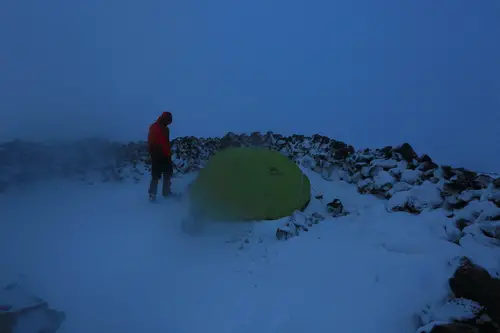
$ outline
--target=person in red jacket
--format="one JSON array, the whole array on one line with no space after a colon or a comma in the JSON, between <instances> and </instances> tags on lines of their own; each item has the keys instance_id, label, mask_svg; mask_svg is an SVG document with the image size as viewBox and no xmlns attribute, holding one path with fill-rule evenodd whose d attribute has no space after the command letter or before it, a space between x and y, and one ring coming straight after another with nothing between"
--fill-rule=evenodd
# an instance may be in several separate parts
<instances>
[{"instance_id":1,"label":"person in red jacket","mask_svg":"<svg viewBox=\"0 0 500 333\"><path fill-rule=\"evenodd\" d=\"M163 175L162 194L166 198L171 192L171 178L173 174L173 169L171 149L169 125L172 123L172 114L169 112L163 112L156 122L151 125L149 129L148 140L148 149L151 159L151 180L149 190L149 198L153 201L156 199L158 183Z\"/></svg>"}]
</instances>

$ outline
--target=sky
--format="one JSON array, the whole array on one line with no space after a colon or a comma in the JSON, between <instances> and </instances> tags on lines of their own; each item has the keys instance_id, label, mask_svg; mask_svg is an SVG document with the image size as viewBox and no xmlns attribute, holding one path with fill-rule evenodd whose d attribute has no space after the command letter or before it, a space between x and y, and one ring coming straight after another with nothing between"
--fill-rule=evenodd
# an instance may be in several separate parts
<instances>
[{"instance_id":1,"label":"sky","mask_svg":"<svg viewBox=\"0 0 500 333\"><path fill-rule=\"evenodd\" d=\"M467 0L395 0L319 1L291 0L134 1L128 0L46 1L34 0L14 1L0 0L0 141L16 138L37 140L78 138L96 136L122 140L146 139L149 125L166 109L174 114L173 136L218 136L228 132L274 131L280 133L323 134L361 148L411 143L420 154L428 153L439 162L484 171L500 171L499 123L500 119L500 4L498 0L471 1Z\"/></svg>"}]
</instances>

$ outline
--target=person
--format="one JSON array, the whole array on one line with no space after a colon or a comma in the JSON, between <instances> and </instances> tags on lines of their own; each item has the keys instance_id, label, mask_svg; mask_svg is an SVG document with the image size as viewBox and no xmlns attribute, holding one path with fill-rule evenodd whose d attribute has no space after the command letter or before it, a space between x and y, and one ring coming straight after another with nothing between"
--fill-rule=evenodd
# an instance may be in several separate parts
<instances>
[{"instance_id":1,"label":"person","mask_svg":"<svg viewBox=\"0 0 500 333\"><path fill-rule=\"evenodd\" d=\"M163 112L156 122L149 127L148 142L148 150L151 160L151 180L149 188L149 199L152 201L156 200L159 180L163 177L162 188L162 194L165 198L171 194L171 178L173 174L173 169L169 126L172 122L172 114L169 112Z\"/></svg>"}]
</instances>

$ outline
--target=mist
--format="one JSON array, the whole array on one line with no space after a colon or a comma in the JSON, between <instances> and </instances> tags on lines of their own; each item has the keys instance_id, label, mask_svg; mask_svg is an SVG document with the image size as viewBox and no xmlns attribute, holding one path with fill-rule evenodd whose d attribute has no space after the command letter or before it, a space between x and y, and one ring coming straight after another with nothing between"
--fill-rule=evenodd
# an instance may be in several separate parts
<instances>
[{"instance_id":1,"label":"mist","mask_svg":"<svg viewBox=\"0 0 500 333\"><path fill-rule=\"evenodd\" d=\"M411 143L419 154L428 153L438 162L485 171L500 171L500 147L497 142L500 117L500 4L497 0L472 1L322 1L310 2L294 0L210 1L139 1L119 0L70 2L59 0L47 2L29 0L25 1L5 1L0 4L0 38L2 42L0 68L0 140L23 139L36 140L73 139L94 136L118 140L145 140L149 125L165 110L170 110L174 117L171 132L174 136L217 136L229 132L273 131L285 134L323 134L361 148Z\"/></svg>"}]
</instances>

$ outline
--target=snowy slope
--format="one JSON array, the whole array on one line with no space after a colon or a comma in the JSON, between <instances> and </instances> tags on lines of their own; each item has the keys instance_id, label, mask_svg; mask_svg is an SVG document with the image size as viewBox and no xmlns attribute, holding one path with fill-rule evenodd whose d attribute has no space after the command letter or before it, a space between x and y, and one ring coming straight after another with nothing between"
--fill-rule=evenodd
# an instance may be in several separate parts
<instances>
[{"instance_id":1,"label":"snowy slope","mask_svg":"<svg viewBox=\"0 0 500 333\"><path fill-rule=\"evenodd\" d=\"M16 281L67 316L58 332L180 332L332 332L416 332L421 327L470 317L477 304L449 301L451 293L448 280L460 264L459 258L466 256L487 269L492 276L498 276L500 269L498 241L480 230L495 225L497 190L491 181L476 194L467 189L447 196L441 194L448 183L440 167L426 179L402 161L389 158L370 158L357 171L348 169L362 162L344 160L318 169L316 156L322 152L300 154L301 148L309 143L303 141L291 149L310 177L315 195L322 195L322 199L314 199L304 214L322 214L325 219L285 241L276 239L275 230L284 226L287 221L227 224L212 223L198 235L186 235L180 226L187 213L187 202L168 199L157 204L148 203L145 195L148 178L135 171L143 166L125 167L123 173L137 176L134 182L83 183L72 180L59 180L11 190L0 197L2 220L0 227L0 286ZM182 192L197 173L178 173L174 181L174 189ZM339 198L349 215L334 217L327 209L327 203ZM460 231L455 222L460 220L468 225ZM177 163L192 163L185 156ZM458 206L450 207L451 197Z\"/></svg>"}]
</instances>

